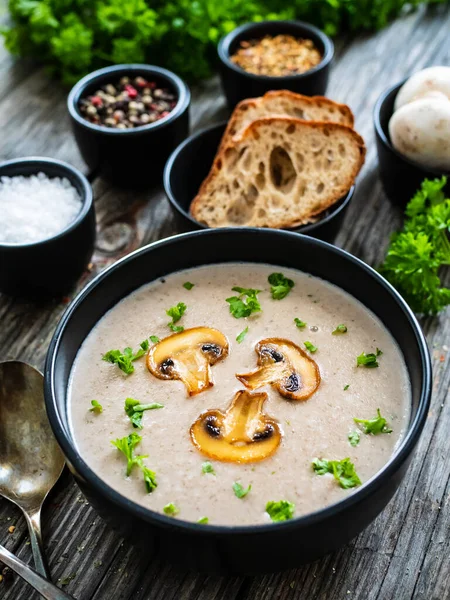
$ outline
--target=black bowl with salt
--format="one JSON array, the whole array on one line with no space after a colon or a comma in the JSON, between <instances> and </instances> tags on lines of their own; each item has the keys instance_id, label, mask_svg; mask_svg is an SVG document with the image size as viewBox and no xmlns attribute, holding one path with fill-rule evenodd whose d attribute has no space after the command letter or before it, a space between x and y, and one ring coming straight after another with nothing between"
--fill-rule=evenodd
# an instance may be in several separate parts
<instances>
[{"instance_id":1,"label":"black bowl with salt","mask_svg":"<svg viewBox=\"0 0 450 600\"><path fill-rule=\"evenodd\" d=\"M0 292L29 299L54 297L67 294L82 275L92 256L95 240L95 214L92 189L85 176L67 163L47 158L33 157L0 163L0 205L2 212L2 230L0 234Z\"/></svg>"}]
</instances>

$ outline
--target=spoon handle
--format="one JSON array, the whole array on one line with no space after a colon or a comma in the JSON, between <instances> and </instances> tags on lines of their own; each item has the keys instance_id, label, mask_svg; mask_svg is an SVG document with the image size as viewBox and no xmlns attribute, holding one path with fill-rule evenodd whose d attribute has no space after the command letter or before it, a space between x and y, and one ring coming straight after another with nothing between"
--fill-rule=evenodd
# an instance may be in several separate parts
<instances>
[{"instance_id":1,"label":"spoon handle","mask_svg":"<svg viewBox=\"0 0 450 600\"><path fill-rule=\"evenodd\" d=\"M31 513L24 512L29 531L32 550L36 571L44 577L50 580L51 578L47 563L45 559L44 554L41 530L41 511L39 509Z\"/></svg>"},{"instance_id":2,"label":"spoon handle","mask_svg":"<svg viewBox=\"0 0 450 600\"><path fill-rule=\"evenodd\" d=\"M7 549L0 545L0 560L2 562L13 570L36 590L47 600L74 600L73 598L42 577L21 561L11 553Z\"/></svg>"}]
</instances>

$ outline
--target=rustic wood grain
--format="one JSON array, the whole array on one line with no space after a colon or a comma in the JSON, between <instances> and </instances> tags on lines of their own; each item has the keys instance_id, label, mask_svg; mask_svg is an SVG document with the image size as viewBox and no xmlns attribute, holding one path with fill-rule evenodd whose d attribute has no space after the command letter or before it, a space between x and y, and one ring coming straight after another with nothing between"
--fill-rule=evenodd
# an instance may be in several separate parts
<instances>
[{"instance_id":1,"label":"rustic wood grain","mask_svg":"<svg viewBox=\"0 0 450 600\"><path fill-rule=\"evenodd\" d=\"M409 472L392 502L370 527L343 549L314 563L285 573L258 577L215 577L183 571L139 553L108 528L90 507L66 471L44 509L45 543L53 576L78 600L301 600L340 600L345 598L367 600L445 600L450 597L450 547L449 536L450 462L448 458L448 432L450 428L450 371L449 367L450 323L449 310L438 318L421 321L433 355L434 391L430 413ZM450 64L450 7L440 6L410 14L377 34L339 40L329 90L330 98L349 103L356 115L356 127L368 144L367 160L353 200L336 243L373 265L381 262L391 233L401 222L401 213L385 199L376 170L376 154L372 126L372 108L380 92L415 71L432 64ZM1 159L34 154L61 157L87 172L71 136L65 106L65 91L29 63L17 62L0 50L0 97ZM93 181L99 234L91 268L77 285L79 290L88 279L121 256L146 243L177 232L163 192L138 192L118 190L99 178ZM0 296L0 359L19 358L41 368L52 332L67 303L57 301L39 306ZM18 510L10 503L0 500L0 542L28 562L32 561L26 526ZM192 124L194 130L225 118L226 110L216 78L194 89ZM0 583L0 597L5 600L38 599L18 578ZM13 534L7 533L10 525L17 526Z\"/></svg>"}]
</instances>

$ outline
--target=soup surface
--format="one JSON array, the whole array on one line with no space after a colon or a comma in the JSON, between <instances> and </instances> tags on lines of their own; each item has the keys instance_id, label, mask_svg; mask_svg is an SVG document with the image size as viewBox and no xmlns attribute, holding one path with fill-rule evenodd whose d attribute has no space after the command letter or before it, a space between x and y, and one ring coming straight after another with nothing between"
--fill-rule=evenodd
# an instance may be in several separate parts
<instances>
[{"instance_id":1,"label":"soup surface","mask_svg":"<svg viewBox=\"0 0 450 600\"><path fill-rule=\"evenodd\" d=\"M295 505L294 517L313 512L346 497L358 488L344 489L339 474L315 472L311 464L315 458L339 461L349 456L363 485L388 461L404 433L410 413L410 387L404 359L395 341L379 320L359 302L338 288L322 280L297 271L266 265L245 263L207 266L176 273L146 285L124 299L107 313L90 333L80 349L73 366L69 391L71 426L80 454L97 475L123 495L155 511L162 512L165 506L174 504L178 518L194 522L206 516L210 524L245 525L271 522L266 508L267 502L285 500ZM203 455L191 440L190 429L200 414L211 409L227 410L237 391L246 388L234 375L255 370L258 364L254 346L261 340L274 337L289 340L301 347L320 369L321 382L317 390L305 401L288 400L269 384L255 391L269 394L262 411L277 421L282 432L282 440L275 452L266 459L251 463L222 462ZM127 375L116 365L101 359L110 350L132 347L134 353L144 339L154 335L162 339L172 334L166 310L184 301L188 309L176 324L185 328L210 327L218 330L228 338L229 354L210 368L214 386L189 398L183 381L158 379L147 368L145 355L134 361L134 373ZM110 442L134 432L143 437L133 452L149 456L141 462L155 473L157 486L150 494L145 487L142 468L134 465L130 477L126 477L127 458ZM235 286L260 289L258 296L262 311L243 318L234 318L226 299L239 294L231 290ZM126 398L138 399L141 404L158 403L164 407L142 412L142 429L135 429L123 408ZM272 299L268 275L280 271L294 282L294 286L284 299ZM365 433L366 423L355 423L354 418L369 420L377 416L378 408L392 433ZM376 358L378 369L357 364L357 356L376 352L377 347L383 352ZM90 411L93 398L102 405L103 412ZM331 334L338 325L345 325L348 332ZM305 348L304 342L310 342L318 349L312 353ZM248 326L248 331L240 343L235 339ZM249 493L239 498L239 483ZM187 282L195 284L189 291L182 285ZM298 328L296 318L307 325Z\"/></svg>"}]
</instances>

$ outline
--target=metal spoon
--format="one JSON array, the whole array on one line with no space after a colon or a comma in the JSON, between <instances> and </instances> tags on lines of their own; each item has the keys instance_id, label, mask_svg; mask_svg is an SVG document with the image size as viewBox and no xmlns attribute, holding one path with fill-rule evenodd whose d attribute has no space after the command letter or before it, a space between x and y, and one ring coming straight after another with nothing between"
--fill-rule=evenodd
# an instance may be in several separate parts
<instances>
[{"instance_id":1,"label":"metal spoon","mask_svg":"<svg viewBox=\"0 0 450 600\"><path fill-rule=\"evenodd\" d=\"M28 525L36 570L49 580L50 574L44 556L41 532L41 507L47 495L58 479L64 466L64 458L54 438L48 421L44 402L43 377L41 373L29 365L16 361L0 363L0 495L16 504L23 512Z\"/></svg>"},{"instance_id":2,"label":"metal spoon","mask_svg":"<svg viewBox=\"0 0 450 600\"><path fill-rule=\"evenodd\" d=\"M26 581L47 600L73 600L73 598L42 577L12 554L7 549L0 545L0 560L6 565L16 572L21 577Z\"/></svg>"}]
</instances>

